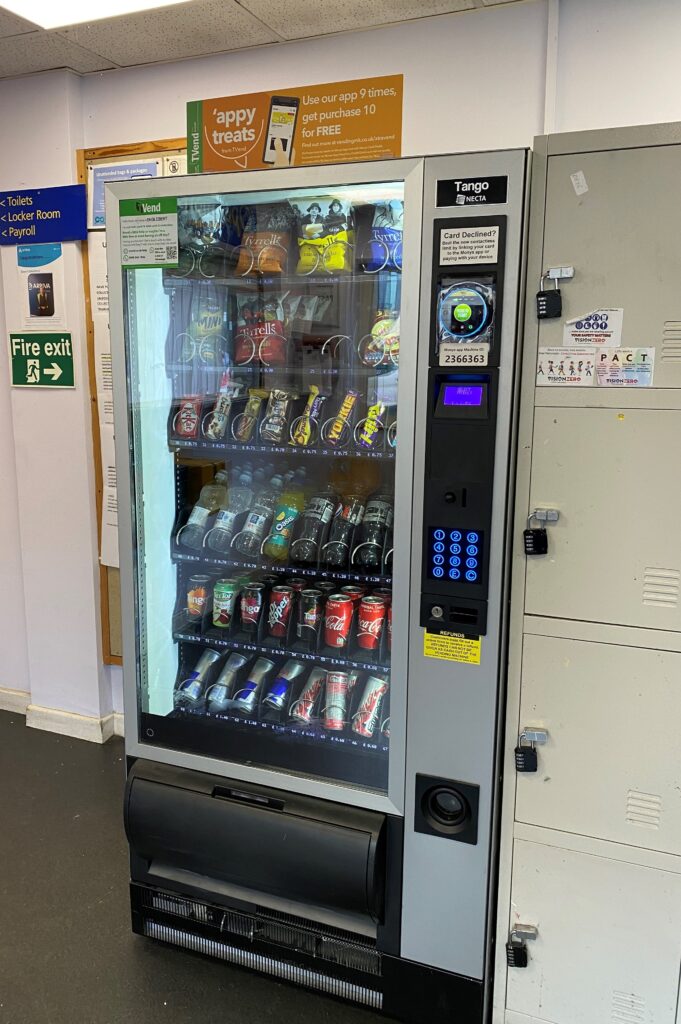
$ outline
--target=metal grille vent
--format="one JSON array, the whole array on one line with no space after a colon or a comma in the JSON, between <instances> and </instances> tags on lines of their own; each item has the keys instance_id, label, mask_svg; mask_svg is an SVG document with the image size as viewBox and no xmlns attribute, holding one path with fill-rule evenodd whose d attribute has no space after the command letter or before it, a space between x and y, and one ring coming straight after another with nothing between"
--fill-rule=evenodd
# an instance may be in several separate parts
<instances>
[{"instance_id":1,"label":"metal grille vent","mask_svg":"<svg viewBox=\"0 0 681 1024\"><path fill-rule=\"evenodd\" d=\"M164 894L144 891L142 900L145 907L189 920L194 920L213 927L222 934L227 933L251 940L258 939L271 942L339 965L375 975L381 975L381 955L374 947L358 942L349 933L325 927L290 916L271 911L261 911L255 916L208 905L189 899L182 899Z\"/></svg>"},{"instance_id":2,"label":"metal grille vent","mask_svg":"<svg viewBox=\"0 0 681 1024\"><path fill-rule=\"evenodd\" d=\"M681 321L665 321L663 329L661 351L661 357L663 361L681 361Z\"/></svg>"},{"instance_id":3,"label":"metal grille vent","mask_svg":"<svg viewBox=\"0 0 681 1024\"><path fill-rule=\"evenodd\" d=\"M326 975L322 973L231 946L224 942L213 940L145 919L144 932L147 936L273 976L378 1010L382 1008L383 997L381 992Z\"/></svg>"},{"instance_id":4,"label":"metal grille vent","mask_svg":"<svg viewBox=\"0 0 681 1024\"><path fill-rule=\"evenodd\" d=\"M610 1021L614 1024L645 1024L646 1018L644 999L632 993L627 993L614 990L612 996Z\"/></svg>"},{"instance_id":5,"label":"metal grille vent","mask_svg":"<svg viewBox=\"0 0 681 1024\"><path fill-rule=\"evenodd\" d=\"M662 805L661 796L630 790L627 797L626 820L629 824L653 830L659 829L660 825Z\"/></svg>"},{"instance_id":6,"label":"metal grille vent","mask_svg":"<svg viewBox=\"0 0 681 1024\"><path fill-rule=\"evenodd\" d=\"M643 582L643 605L664 608L675 608L678 604L681 572L675 569L655 568L648 568L644 569Z\"/></svg>"}]
</instances>

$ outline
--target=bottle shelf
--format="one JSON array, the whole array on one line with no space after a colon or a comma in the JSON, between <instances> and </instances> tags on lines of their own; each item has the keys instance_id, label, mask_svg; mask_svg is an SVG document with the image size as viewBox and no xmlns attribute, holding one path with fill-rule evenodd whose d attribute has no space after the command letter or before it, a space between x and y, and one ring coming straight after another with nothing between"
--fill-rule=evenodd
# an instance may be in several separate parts
<instances>
[{"instance_id":1,"label":"bottle shelf","mask_svg":"<svg viewBox=\"0 0 681 1024\"><path fill-rule=\"evenodd\" d=\"M218 649L228 649L250 653L254 655L261 654L279 657L288 657L320 665L332 669L366 671L386 676L390 674L390 667L377 661L365 660L356 651L351 655L340 657L329 648L322 648L320 652L311 652L295 644L288 646L281 646L275 641L252 642L243 634L237 634L237 638L230 636L222 636L220 630L212 629L205 632L181 631L173 631L173 639L178 642L188 642Z\"/></svg>"},{"instance_id":2,"label":"bottle shelf","mask_svg":"<svg viewBox=\"0 0 681 1024\"><path fill-rule=\"evenodd\" d=\"M171 439L168 444L171 451L185 451L201 453L203 455L228 451L255 454L297 456L308 459L349 458L358 458L373 461L395 461L395 450L385 451L364 451L356 449L326 447L316 448L310 446L240 443L225 441L211 441L195 439Z\"/></svg>"},{"instance_id":3,"label":"bottle shelf","mask_svg":"<svg viewBox=\"0 0 681 1024\"><path fill-rule=\"evenodd\" d=\"M392 575L367 575L349 570L345 571L311 568L271 561L263 556L259 562L250 562L240 559L209 555L204 552L194 554L189 552L174 550L171 555L174 563L187 563L193 566L238 569L244 570L276 572L286 576L308 577L313 579L337 581L341 584L359 583L374 586L392 586Z\"/></svg>"}]
</instances>

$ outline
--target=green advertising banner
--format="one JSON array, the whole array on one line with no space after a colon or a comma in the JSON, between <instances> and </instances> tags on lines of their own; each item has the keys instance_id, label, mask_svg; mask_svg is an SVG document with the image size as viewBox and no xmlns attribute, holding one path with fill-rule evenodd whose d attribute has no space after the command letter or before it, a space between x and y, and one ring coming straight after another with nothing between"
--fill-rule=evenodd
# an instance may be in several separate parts
<instances>
[{"instance_id":1,"label":"green advertising banner","mask_svg":"<svg viewBox=\"0 0 681 1024\"><path fill-rule=\"evenodd\" d=\"M17 387L46 387L75 388L72 342L70 333L52 333L48 334L27 333L9 335L9 352L11 371L11 385Z\"/></svg>"}]
</instances>

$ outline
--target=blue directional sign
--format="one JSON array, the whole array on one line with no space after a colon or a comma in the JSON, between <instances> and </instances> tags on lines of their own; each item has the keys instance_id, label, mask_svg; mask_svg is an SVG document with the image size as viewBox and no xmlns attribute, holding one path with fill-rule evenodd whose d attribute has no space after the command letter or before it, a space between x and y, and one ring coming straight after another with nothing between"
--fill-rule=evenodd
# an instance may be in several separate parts
<instances>
[{"instance_id":1,"label":"blue directional sign","mask_svg":"<svg viewBox=\"0 0 681 1024\"><path fill-rule=\"evenodd\" d=\"M0 192L0 245L18 245L24 243L38 243L61 242L86 239L87 233L86 190L84 184L28 190L19 190Z\"/></svg>"}]
</instances>

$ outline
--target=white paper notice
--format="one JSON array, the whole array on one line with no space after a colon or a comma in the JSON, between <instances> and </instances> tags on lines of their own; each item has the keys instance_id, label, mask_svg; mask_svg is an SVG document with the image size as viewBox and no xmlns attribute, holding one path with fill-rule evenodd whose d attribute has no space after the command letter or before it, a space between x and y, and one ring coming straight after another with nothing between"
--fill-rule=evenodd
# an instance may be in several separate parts
<instances>
[{"instance_id":1,"label":"white paper notice","mask_svg":"<svg viewBox=\"0 0 681 1024\"><path fill-rule=\"evenodd\" d=\"M109 298L106 253L106 234L100 231L90 231L88 235L88 262L90 281L91 314L94 320L100 317L105 317L108 326L109 308Z\"/></svg>"},{"instance_id":2,"label":"white paper notice","mask_svg":"<svg viewBox=\"0 0 681 1024\"><path fill-rule=\"evenodd\" d=\"M577 348L548 347L539 349L536 373L536 386L558 386L589 387L593 385L595 369L595 356L596 350L592 348Z\"/></svg>"},{"instance_id":3,"label":"white paper notice","mask_svg":"<svg viewBox=\"0 0 681 1024\"><path fill-rule=\"evenodd\" d=\"M146 200L120 200L120 237L122 264L125 269L132 269L146 267L178 267L178 218L176 197L157 197Z\"/></svg>"},{"instance_id":4,"label":"white paper notice","mask_svg":"<svg viewBox=\"0 0 681 1024\"><path fill-rule=\"evenodd\" d=\"M34 331L49 332L66 327L65 310L64 266L62 247L60 243L43 243L28 245L18 245L16 249L19 300L21 305L22 327Z\"/></svg>"},{"instance_id":5,"label":"white paper notice","mask_svg":"<svg viewBox=\"0 0 681 1024\"><path fill-rule=\"evenodd\" d=\"M583 171L580 170L570 175L570 177L575 193L578 197L589 191L589 188Z\"/></svg>"},{"instance_id":6,"label":"white paper notice","mask_svg":"<svg viewBox=\"0 0 681 1024\"><path fill-rule=\"evenodd\" d=\"M618 347L621 343L624 308L597 309L587 315L573 318L565 323L563 329L563 343L568 346L605 346L611 348Z\"/></svg>"},{"instance_id":7,"label":"white paper notice","mask_svg":"<svg viewBox=\"0 0 681 1024\"><path fill-rule=\"evenodd\" d=\"M597 364L597 384L601 387L633 387L638 388L651 387L653 383L655 349L651 347L637 348L599 349L596 354Z\"/></svg>"},{"instance_id":8,"label":"white paper notice","mask_svg":"<svg viewBox=\"0 0 681 1024\"><path fill-rule=\"evenodd\" d=\"M469 265L494 264L498 262L499 226L483 226L485 227L445 228L440 231L440 265L444 266L457 265Z\"/></svg>"},{"instance_id":9,"label":"white paper notice","mask_svg":"<svg viewBox=\"0 0 681 1024\"><path fill-rule=\"evenodd\" d=\"M109 426L100 426L102 458L102 477L103 487L100 560L103 565L119 567L117 487L113 427Z\"/></svg>"}]
</instances>

